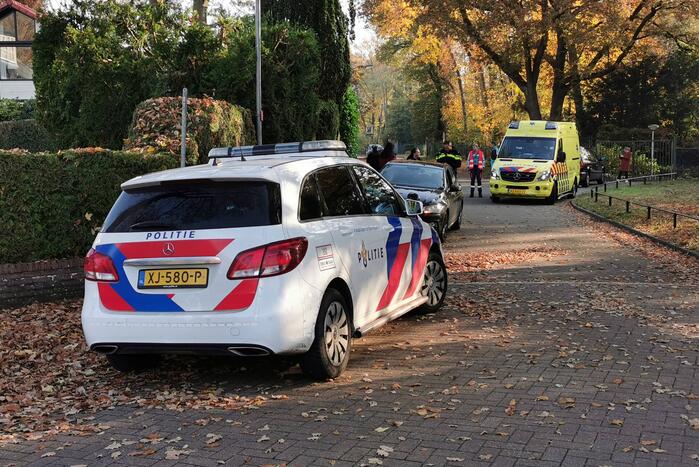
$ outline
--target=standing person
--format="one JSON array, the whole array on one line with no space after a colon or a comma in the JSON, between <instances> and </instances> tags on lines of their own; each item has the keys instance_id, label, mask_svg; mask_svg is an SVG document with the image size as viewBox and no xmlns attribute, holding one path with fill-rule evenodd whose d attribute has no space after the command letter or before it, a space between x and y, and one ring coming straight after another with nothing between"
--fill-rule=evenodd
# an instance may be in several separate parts
<instances>
[{"instance_id":1,"label":"standing person","mask_svg":"<svg viewBox=\"0 0 699 467\"><path fill-rule=\"evenodd\" d=\"M453 169L455 174L458 174L457 168L461 167L462 162L462 158L458 151L454 149L452 143L449 141L445 141L441 150L436 157L437 162L446 164L450 165Z\"/></svg>"},{"instance_id":2,"label":"standing person","mask_svg":"<svg viewBox=\"0 0 699 467\"><path fill-rule=\"evenodd\" d=\"M387 141L381 154L379 158L379 166L378 171L381 171L386 164L391 161L396 159L395 148L393 143Z\"/></svg>"},{"instance_id":3,"label":"standing person","mask_svg":"<svg viewBox=\"0 0 699 467\"><path fill-rule=\"evenodd\" d=\"M625 178L629 179L629 172L631 168L632 158L632 152L630 147L626 146L623 150L620 156L620 163L619 170L618 179L621 179L623 175Z\"/></svg>"},{"instance_id":4,"label":"standing person","mask_svg":"<svg viewBox=\"0 0 699 467\"><path fill-rule=\"evenodd\" d=\"M493 141L492 146L490 153L490 165L491 171L493 167L498 154L499 148L495 142L494 143Z\"/></svg>"},{"instance_id":5,"label":"standing person","mask_svg":"<svg viewBox=\"0 0 699 467\"><path fill-rule=\"evenodd\" d=\"M380 170L379 165L380 167L380 158L381 152L377 146L373 146L369 152L367 156L366 162L373 168L378 171Z\"/></svg>"},{"instance_id":6,"label":"standing person","mask_svg":"<svg viewBox=\"0 0 699 467\"><path fill-rule=\"evenodd\" d=\"M411 160L420 161L421 159L421 152L419 148L417 147L413 147L410 152L409 157L408 155L407 160Z\"/></svg>"},{"instance_id":7,"label":"standing person","mask_svg":"<svg viewBox=\"0 0 699 467\"><path fill-rule=\"evenodd\" d=\"M470 197L473 198L477 180L479 198L482 198L482 193L481 176L484 164L484 156L483 151L479 149L479 145L474 142L472 149L468 155L468 170L470 171L471 175Z\"/></svg>"}]
</instances>

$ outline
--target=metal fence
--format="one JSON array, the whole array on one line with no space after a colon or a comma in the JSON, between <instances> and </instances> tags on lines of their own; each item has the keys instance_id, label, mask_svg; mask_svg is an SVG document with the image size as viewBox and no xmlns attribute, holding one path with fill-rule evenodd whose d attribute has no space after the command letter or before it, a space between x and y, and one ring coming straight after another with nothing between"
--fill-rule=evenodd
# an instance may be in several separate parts
<instances>
[{"instance_id":1,"label":"metal fence","mask_svg":"<svg viewBox=\"0 0 699 467\"><path fill-rule=\"evenodd\" d=\"M632 206L637 206L645 209L646 215L646 220L651 220L653 212L659 213L672 218L673 228L677 228L678 223L678 219L684 219L693 222L699 222L699 217L633 201L607 194L608 186L618 189L622 185L632 186L634 183L639 184L645 184L667 180L671 180L675 178L677 174L673 172L651 176L637 177L611 182L607 182L602 185L602 192L600 192L600 186L596 187L590 191L590 196L595 202L599 202L600 197L607 199L607 203L609 207L618 206L624 206L626 214L630 212ZM616 205L613 201L617 201Z\"/></svg>"},{"instance_id":2,"label":"metal fence","mask_svg":"<svg viewBox=\"0 0 699 467\"><path fill-rule=\"evenodd\" d=\"M676 148L676 170L681 171L687 171L699 173L699 147L695 148Z\"/></svg>"}]
</instances>

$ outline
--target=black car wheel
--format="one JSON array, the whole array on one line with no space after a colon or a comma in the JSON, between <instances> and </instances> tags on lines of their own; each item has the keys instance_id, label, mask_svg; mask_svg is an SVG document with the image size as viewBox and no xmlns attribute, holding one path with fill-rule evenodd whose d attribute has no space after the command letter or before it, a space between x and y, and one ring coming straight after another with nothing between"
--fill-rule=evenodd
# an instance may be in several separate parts
<instances>
[{"instance_id":1,"label":"black car wheel","mask_svg":"<svg viewBox=\"0 0 699 467\"><path fill-rule=\"evenodd\" d=\"M449 213L447 212L444 218L439 222L438 227L438 234L441 242L443 243L445 242L447 237L448 225Z\"/></svg>"},{"instance_id":2,"label":"black car wheel","mask_svg":"<svg viewBox=\"0 0 699 467\"><path fill-rule=\"evenodd\" d=\"M550 195L549 196L546 200L547 204L549 204L554 205L558 198L558 186L557 182L554 182L554 185Z\"/></svg>"},{"instance_id":3,"label":"black car wheel","mask_svg":"<svg viewBox=\"0 0 699 467\"><path fill-rule=\"evenodd\" d=\"M451 227L451 230L459 230L461 226L463 209L463 200L460 204L459 210L459 214L455 222Z\"/></svg>"},{"instance_id":4,"label":"black car wheel","mask_svg":"<svg viewBox=\"0 0 699 467\"><path fill-rule=\"evenodd\" d=\"M589 186L590 178L590 173L588 172L583 172L585 173L581 174L581 184L583 187L587 187Z\"/></svg>"}]
</instances>

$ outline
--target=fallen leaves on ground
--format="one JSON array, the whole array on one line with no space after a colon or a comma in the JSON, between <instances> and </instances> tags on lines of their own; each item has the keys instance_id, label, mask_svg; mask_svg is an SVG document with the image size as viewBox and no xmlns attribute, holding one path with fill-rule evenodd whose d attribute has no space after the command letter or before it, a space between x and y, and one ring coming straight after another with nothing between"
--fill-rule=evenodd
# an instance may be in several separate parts
<instances>
[{"instance_id":1,"label":"fallen leaves on ground","mask_svg":"<svg viewBox=\"0 0 699 467\"><path fill-rule=\"evenodd\" d=\"M3 318L0 322L0 362L0 437L0 444L19 439L38 439L45 435L66 432L82 436L104 431L109 426L92 421L86 415L97 410L123 405L133 405L144 408L157 407L175 410L216 408L230 410L251 408L266 403L267 396L242 396L213 387L202 387L197 371L216 372L214 367L201 368L181 366L169 370L167 366L146 374L128 375L121 374L110 368L103 357L86 349L80 323L81 301L67 301L59 303L37 304L2 311Z\"/></svg>"},{"instance_id":2,"label":"fallen leaves on ground","mask_svg":"<svg viewBox=\"0 0 699 467\"><path fill-rule=\"evenodd\" d=\"M452 274L475 272L482 270L490 269L505 265L529 262L536 260L549 259L558 256L566 255L566 251L560 249L543 246L536 246L523 249L471 252L467 253L455 251L445 251L445 261L448 271Z\"/></svg>"}]
</instances>

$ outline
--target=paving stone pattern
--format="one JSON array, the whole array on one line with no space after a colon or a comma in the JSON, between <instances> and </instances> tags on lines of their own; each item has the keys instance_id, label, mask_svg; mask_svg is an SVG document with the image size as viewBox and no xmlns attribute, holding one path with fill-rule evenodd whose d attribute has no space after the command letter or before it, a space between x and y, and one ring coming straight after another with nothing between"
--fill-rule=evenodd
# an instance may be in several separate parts
<instances>
[{"instance_id":1,"label":"paving stone pattern","mask_svg":"<svg viewBox=\"0 0 699 467\"><path fill-rule=\"evenodd\" d=\"M595 224L589 224L561 205L550 207L528 203L491 205L486 198L466 205L463 230L450 236L449 251L464 255L543 244L566 251L562 255L525 264L500 265L476 274L453 274L449 301L442 312L432 316L409 315L354 343L349 370L335 382L315 383L304 379L297 367L280 360L219 361L231 367L230 378L191 382L193 390L224 390L250 396L265 394L270 400L255 411L141 409L126 405L94 414L95 420L110 426L103 434L84 437L63 436L0 446L0 465L202 465L381 465L390 466L447 465L548 466L699 465L699 433L689 422L699 416L698 340L699 282L681 271L698 264L653 260L633 246L622 246ZM170 359L165 365L203 364L199 359Z\"/></svg>"}]
</instances>

